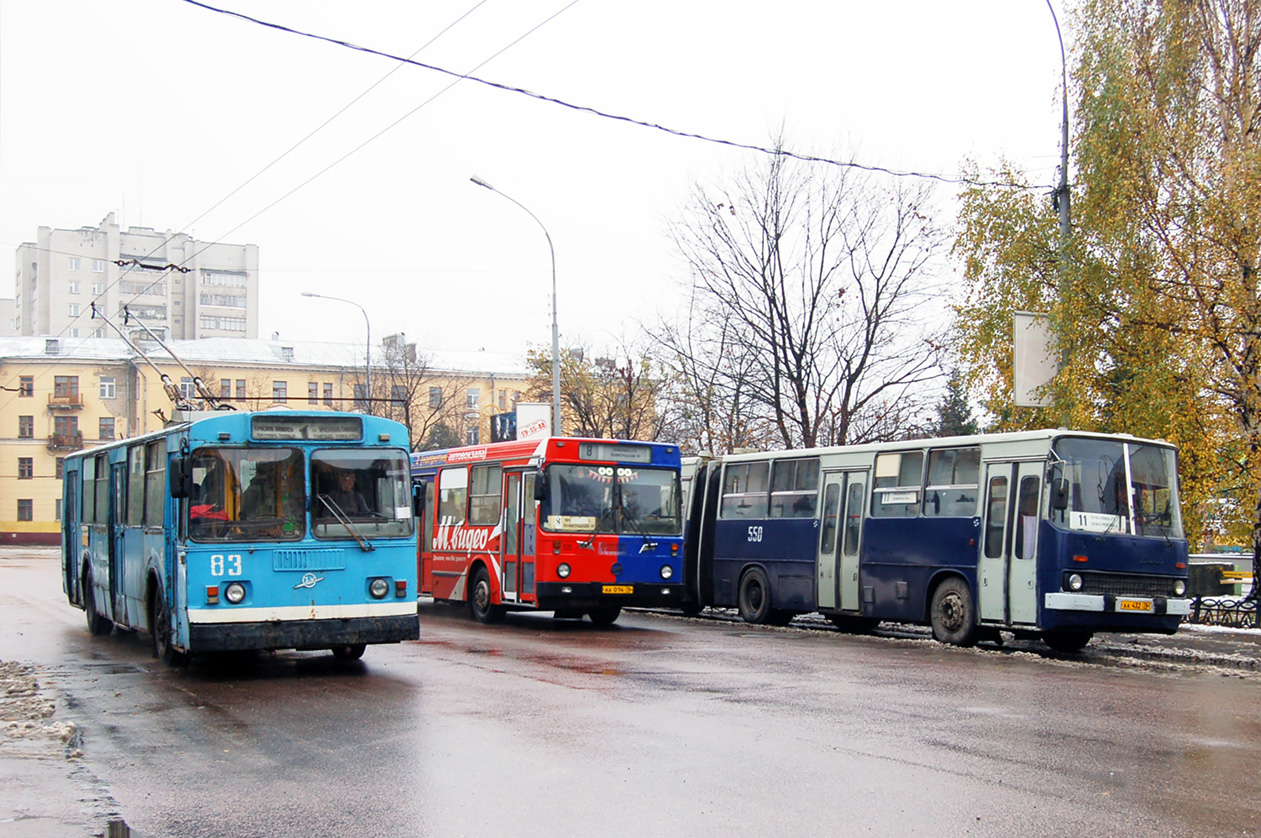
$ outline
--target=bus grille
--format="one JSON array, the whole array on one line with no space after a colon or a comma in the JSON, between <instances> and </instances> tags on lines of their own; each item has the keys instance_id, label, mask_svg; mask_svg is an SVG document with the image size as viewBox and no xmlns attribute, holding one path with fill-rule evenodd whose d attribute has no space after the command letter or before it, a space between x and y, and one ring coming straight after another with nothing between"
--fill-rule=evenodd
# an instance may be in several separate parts
<instances>
[{"instance_id":1,"label":"bus grille","mask_svg":"<svg viewBox=\"0 0 1261 838\"><path fill-rule=\"evenodd\" d=\"M276 550L273 554L273 571L328 571L345 569L344 553L340 550L310 550L297 549L293 550Z\"/></svg>"},{"instance_id":2,"label":"bus grille","mask_svg":"<svg viewBox=\"0 0 1261 838\"><path fill-rule=\"evenodd\" d=\"M1084 583L1080 593L1151 597L1160 596L1175 596L1173 588L1175 579L1168 576L1108 573L1081 573Z\"/></svg>"}]
</instances>

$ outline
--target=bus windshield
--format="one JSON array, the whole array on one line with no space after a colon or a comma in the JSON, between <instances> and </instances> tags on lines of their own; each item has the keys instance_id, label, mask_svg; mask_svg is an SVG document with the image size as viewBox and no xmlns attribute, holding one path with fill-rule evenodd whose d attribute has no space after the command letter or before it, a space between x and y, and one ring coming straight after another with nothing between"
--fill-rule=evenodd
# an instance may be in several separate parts
<instances>
[{"instance_id":1,"label":"bus windshield","mask_svg":"<svg viewBox=\"0 0 1261 838\"><path fill-rule=\"evenodd\" d=\"M404 453L396 450L325 449L314 451L311 458L312 504L312 525L314 537L322 539L343 539L359 537L389 537L410 535L413 527L409 462Z\"/></svg>"},{"instance_id":2,"label":"bus windshield","mask_svg":"<svg viewBox=\"0 0 1261 838\"><path fill-rule=\"evenodd\" d=\"M1125 441L1078 438L1064 438L1056 441L1052 449L1058 457L1052 468L1052 496L1060 486L1066 494L1066 508L1058 510L1052 502L1051 522L1074 529L1092 532L1182 538L1182 526L1177 488L1175 451L1171 448Z\"/></svg>"},{"instance_id":3,"label":"bus windshield","mask_svg":"<svg viewBox=\"0 0 1261 838\"><path fill-rule=\"evenodd\" d=\"M634 467L622 465L556 465L547 468L545 478L547 490L540 513L543 529L554 532L655 535L672 536L682 533L681 510L678 473L669 469Z\"/></svg>"},{"instance_id":4,"label":"bus windshield","mask_svg":"<svg viewBox=\"0 0 1261 838\"><path fill-rule=\"evenodd\" d=\"M196 541L281 541L300 540L305 534L305 512L306 504L304 459L301 451L293 448L225 448L203 447L192 452L191 461L193 487L188 504L188 535Z\"/></svg>"}]
</instances>

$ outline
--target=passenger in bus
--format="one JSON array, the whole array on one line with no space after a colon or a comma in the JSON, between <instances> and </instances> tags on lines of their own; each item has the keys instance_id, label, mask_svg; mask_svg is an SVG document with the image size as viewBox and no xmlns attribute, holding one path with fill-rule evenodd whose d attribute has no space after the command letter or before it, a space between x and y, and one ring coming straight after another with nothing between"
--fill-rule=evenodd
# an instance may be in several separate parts
<instances>
[{"instance_id":1,"label":"passenger in bus","mask_svg":"<svg viewBox=\"0 0 1261 838\"><path fill-rule=\"evenodd\" d=\"M335 488L323 496L337 509L349 517L359 517L372 516L373 512L362 495L355 489L356 479L355 473L348 471L338 471L335 478ZM326 505L320 503L320 516L327 516L332 514Z\"/></svg>"}]
</instances>

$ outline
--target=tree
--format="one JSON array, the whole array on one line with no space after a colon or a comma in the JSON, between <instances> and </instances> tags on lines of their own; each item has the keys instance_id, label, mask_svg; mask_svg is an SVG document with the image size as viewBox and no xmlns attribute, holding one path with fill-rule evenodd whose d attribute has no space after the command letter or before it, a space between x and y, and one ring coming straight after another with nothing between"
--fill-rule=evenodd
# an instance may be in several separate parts
<instances>
[{"instance_id":1,"label":"tree","mask_svg":"<svg viewBox=\"0 0 1261 838\"><path fill-rule=\"evenodd\" d=\"M698 396L701 411L711 420L740 413L744 425L737 434L796 448L898 437L928 407L918 389L940 375L941 342L931 321L932 272L943 238L926 213L931 190L924 185L879 185L851 168L815 168L778 154L743 171L726 187L695 186L689 203L673 230L674 242L690 267L691 295L684 321L657 325L652 332L686 391Z\"/></svg>"},{"instance_id":2,"label":"tree","mask_svg":"<svg viewBox=\"0 0 1261 838\"><path fill-rule=\"evenodd\" d=\"M933 436L940 437L972 435L978 433L978 423L972 416L966 390L956 369L952 373L947 383L947 389L937 407L937 416L931 431Z\"/></svg>"},{"instance_id":3,"label":"tree","mask_svg":"<svg viewBox=\"0 0 1261 838\"><path fill-rule=\"evenodd\" d=\"M427 355L418 351L415 343L407 343L402 333L385 338L380 365L376 367L373 381L375 413L407 424L412 451L450 445L431 445L435 428L443 427L449 432L436 436L440 440L449 441L453 433L456 446L464 443L458 433L450 432L450 428L458 424L465 410L465 401L461 398L472 380L468 375L436 374Z\"/></svg>"},{"instance_id":4,"label":"tree","mask_svg":"<svg viewBox=\"0 0 1261 838\"><path fill-rule=\"evenodd\" d=\"M1261 8L1238 0L1084 0L1076 16L1078 101L1074 147L1077 155L1073 241L1061 258L1051 245L1052 218L1031 196L991 187L972 187L965 196L958 250L964 257L971 294L957 321L972 380L1010 380L1003 335L1010 331L1009 308L1016 306L1051 312L1064 363L1052 386L1057 403L1051 415L1014 410L1000 388L990 390L999 414L1014 426L1042 417L1067 419L1071 426L1165 438L1179 444L1184 504L1193 537L1212 497L1231 492L1248 513L1254 553L1261 545L1261 303L1256 280L1261 212L1261 89Z\"/></svg>"}]
</instances>

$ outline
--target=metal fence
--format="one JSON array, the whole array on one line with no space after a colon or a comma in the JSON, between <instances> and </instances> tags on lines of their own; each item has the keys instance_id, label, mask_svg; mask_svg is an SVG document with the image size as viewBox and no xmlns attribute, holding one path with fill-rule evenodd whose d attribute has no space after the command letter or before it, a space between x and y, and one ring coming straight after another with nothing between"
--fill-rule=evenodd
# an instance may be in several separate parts
<instances>
[{"instance_id":1,"label":"metal fence","mask_svg":"<svg viewBox=\"0 0 1261 838\"><path fill-rule=\"evenodd\" d=\"M1208 625L1216 625L1240 628L1261 628L1258 618L1258 600L1240 597L1230 597L1214 596L1193 598L1191 614L1187 618L1187 622Z\"/></svg>"}]
</instances>

